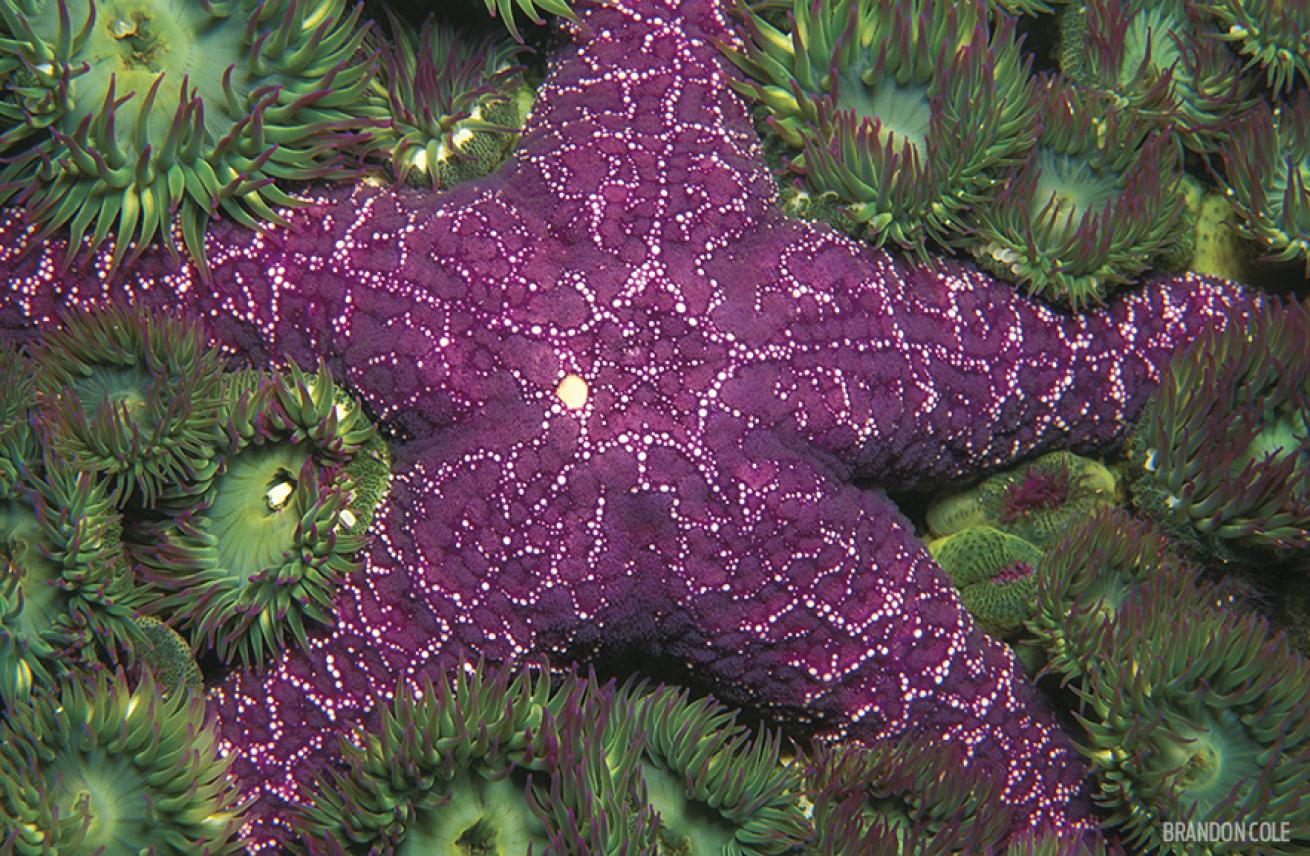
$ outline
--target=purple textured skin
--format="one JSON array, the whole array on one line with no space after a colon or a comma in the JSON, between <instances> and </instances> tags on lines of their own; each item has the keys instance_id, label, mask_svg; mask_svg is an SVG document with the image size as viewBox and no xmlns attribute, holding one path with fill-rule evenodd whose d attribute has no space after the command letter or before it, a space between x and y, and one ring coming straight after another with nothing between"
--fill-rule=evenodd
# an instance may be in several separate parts
<instances>
[{"instance_id":1,"label":"purple textured skin","mask_svg":"<svg viewBox=\"0 0 1310 856\"><path fill-rule=\"evenodd\" d=\"M338 626L261 674L238 673L211 694L244 791L259 798L249 832L260 847L284 834L282 818L347 728L393 691L398 678L430 671L457 651L510 660L537 651L586 658L599 649L638 648L686 666L726 699L772 709L780 719L870 740L907 731L959 745L1000 780L1021 824L1089 827L1081 794L1082 764L1005 647L978 632L906 520L880 491L854 487L854 479L912 488L996 466L1040 450L1113 441L1153 387L1170 352L1215 319L1248 310L1253 297L1230 283L1193 277L1156 282L1079 319L1058 315L968 267L915 268L831 231L782 217L742 101L730 91L713 39L730 37L727 19L711 0L623 0L620 8L585 8L576 46L559 55L514 161L493 178L440 195L362 187L324 191L266 238L223 223L210 229L213 288L153 250L111 286L94 276L57 276L58 243L16 260L24 231L11 213L0 228L0 268L12 284L0 320L13 331L46 325L61 308L122 297L202 311L215 338L244 358L325 361L379 416L402 429L392 489L366 568L339 596ZM581 410L565 407L555 389L570 373L584 378L590 393Z\"/></svg>"}]
</instances>

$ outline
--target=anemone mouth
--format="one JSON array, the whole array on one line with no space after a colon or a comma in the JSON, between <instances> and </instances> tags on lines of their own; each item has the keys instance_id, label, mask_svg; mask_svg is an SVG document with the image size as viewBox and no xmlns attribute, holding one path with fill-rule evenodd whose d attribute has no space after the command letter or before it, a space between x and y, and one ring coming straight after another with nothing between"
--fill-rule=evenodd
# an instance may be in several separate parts
<instances>
[{"instance_id":1,"label":"anemone mouth","mask_svg":"<svg viewBox=\"0 0 1310 856\"><path fill-rule=\"evenodd\" d=\"M1035 570L1043 556L1042 550L1024 539L987 525L975 525L929 543L928 548L957 589L962 603L982 629L991 635L1009 637L1016 635L1032 612L1037 579Z\"/></svg>"},{"instance_id":2,"label":"anemone mouth","mask_svg":"<svg viewBox=\"0 0 1310 856\"><path fill-rule=\"evenodd\" d=\"M1121 203L1125 189L1124 175L1099 169L1084 158L1039 146L1036 151L1035 166L1037 176L1029 214L1035 226L1034 234L1040 237L1044 246L1050 249L1058 249L1077 235L1095 227L1093 220L1107 216L1108 212Z\"/></svg>"},{"instance_id":3,"label":"anemone mouth","mask_svg":"<svg viewBox=\"0 0 1310 856\"><path fill-rule=\"evenodd\" d=\"M930 87L926 85L900 84L894 78L879 80L871 87L858 78L842 80L837 89L836 107L840 110L852 110L858 122L871 124L873 137L881 147L889 147L902 153L906 159L926 163L928 146L933 129L933 112L930 100Z\"/></svg>"},{"instance_id":4,"label":"anemone mouth","mask_svg":"<svg viewBox=\"0 0 1310 856\"><path fill-rule=\"evenodd\" d=\"M71 266L85 238L93 251L114 235L108 270L112 276L124 261L136 257L158 234L175 253L175 223L202 276L208 276L202 236L209 218L220 209L247 227L283 220L273 209L296 201L273 183L352 174L340 164L340 150L358 142L372 121L361 112L361 95L369 83L371 61L356 54L364 32L354 29L359 13L344 13L344 0L225 0L213 4L164 0L16 0L0 9L0 58L24 70L22 86L10 86L17 103L5 109L10 125L0 137L0 148L8 149L0 202L19 196L29 220L41 226L35 244L67 227L70 239L64 265Z\"/></svg>"},{"instance_id":5,"label":"anemone mouth","mask_svg":"<svg viewBox=\"0 0 1310 856\"><path fill-rule=\"evenodd\" d=\"M1136 279L1155 259L1172 251L1184 235L1180 151L1157 123L1118 114L1109 95L1083 90L1050 76L1041 84L1044 125L1037 145L1013 181L997 194L994 205L971 208L972 226L977 239L972 251L981 263L997 275L1026 286L1029 291L1078 309L1103 300L1110 289Z\"/></svg>"},{"instance_id":6,"label":"anemone mouth","mask_svg":"<svg viewBox=\"0 0 1310 856\"><path fill-rule=\"evenodd\" d=\"M543 824L533 813L523 799L527 776L521 771L516 775L489 775L461 770L450 782L443 798L422 801L416 806L413 817L390 850L399 856L427 856L438 853L453 856L485 856L519 853L548 849L549 837Z\"/></svg>"},{"instance_id":7,"label":"anemone mouth","mask_svg":"<svg viewBox=\"0 0 1310 856\"><path fill-rule=\"evenodd\" d=\"M1191 853L1190 846L1162 840L1159 824L1162 819L1239 821L1254 814L1295 827L1310 820L1298 782L1310 753L1310 723L1304 715L1305 698L1310 689L1310 664L1293 653L1285 635L1275 634L1255 612L1237 613L1212 606L1214 587L1188 580L1181 586L1166 581L1139 590L1136 605L1099 636L1098 664L1076 688L1088 740L1083 748L1099 784L1095 796L1128 841L1146 852ZM1270 853L1297 853L1303 848L1297 840L1268 847Z\"/></svg>"},{"instance_id":8,"label":"anemone mouth","mask_svg":"<svg viewBox=\"0 0 1310 856\"><path fill-rule=\"evenodd\" d=\"M1049 453L988 477L974 488L936 500L926 516L933 535L947 537L974 526L991 527L1026 541L1040 549L1047 548L1087 516L1116 503L1119 490L1118 478L1099 461L1062 451Z\"/></svg>"},{"instance_id":9,"label":"anemone mouth","mask_svg":"<svg viewBox=\"0 0 1310 856\"><path fill-rule=\"evenodd\" d=\"M84 413L92 414L97 421L117 423L138 437L149 427L144 424L150 404L151 391L157 379L137 366L124 367L98 365L90 367L88 375L73 379L70 388Z\"/></svg>"},{"instance_id":10,"label":"anemone mouth","mask_svg":"<svg viewBox=\"0 0 1310 856\"><path fill-rule=\"evenodd\" d=\"M1001 507L1000 520L1008 524L1033 512L1056 508L1068 501L1075 484L1067 463L1062 460L1047 468L1030 467L1024 470L1021 480L1012 483L1005 489Z\"/></svg>"},{"instance_id":11,"label":"anemone mouth","mask_svg":"<svg viewBox=\"0 0 1310 856\"><path fill-rule=\"evenodd\" d=\"M219 759L217 739L198 698L162 698L147 675L134 687L120 671L112 676L101 673L61 682L54 691L34 696L32 704L9 710L0 731L0 816L10 828L23 829L21 842L36 852L95 852L114 856L176 848L179 842L216 856L240 853L238 797L226 780L226 762Z\"/></svg>"},{"instance_id":12,"label":"anemone mouth","mask_svg":"<svg viewBox=\"0 0 1310 856\"><path fill-rule=\"evenodd\" d=\"M81 752L67 751L60 754L49 764L46 783L52 804L56 807L61 818L80 818L84 826L85 841L99 844L107 855L137 853L153 844L155 835L148 803L149 786L142 774L127 760L110 754L101 747Z\"/></svg>"},{"instance_id":13,"label":"anemone mouth","mask_svg":"<svg viewBox=\"0 0 1310 856\"><path fill-rule=\"evenodd\" d=\"M385 447L357 403L337 389L326 369L310 377L293 366L285 372L246 372L224 379L222 434L230 439L200 483L173 490L159 505L170 518L142 524L134 535L137 555L147 580L165 594L147 607L188 633L196 650L215 649L222 660L258 665L293 641L302 647L308 644L307 629L334 623L332 603L339 586L362 566L359 556L374 509L385 492L388 467Z\"/></svg>"},{"instance_id":14,"label":"anemone mouth","mask_svg":"<svg viewBox=\"0 0 1310 856\"><path fill-rule=\"evenodd\" d=\"M227 573L235 587L241 587L280 564L286 555L298 547L297 532L303 515L317 500L314 489L317 480L313 471L303 472L309 460L309 452L301 447L279 444L248 447L226 462L223 474L219 477L205 514L209 524L207 529L217 540L217 562Z\"/></svg>"},{"instance_id":15,"label":"anemone mouth","mask_svg":"<svg viewBox=\"0 0 1310 856\"><path fill-rule=\"evenodd\" d=\"M1260 757L1264 750L1245 730L1236 711L1230 710L1207 711L1201 710L1190 724L1176 723L1157 745L1158 764L1169 772L1165 781L1176 805L1195 818L1212 818L1224 803L1244 804L1258 781L1263 770Z\"/></svg>"}]
</instances>

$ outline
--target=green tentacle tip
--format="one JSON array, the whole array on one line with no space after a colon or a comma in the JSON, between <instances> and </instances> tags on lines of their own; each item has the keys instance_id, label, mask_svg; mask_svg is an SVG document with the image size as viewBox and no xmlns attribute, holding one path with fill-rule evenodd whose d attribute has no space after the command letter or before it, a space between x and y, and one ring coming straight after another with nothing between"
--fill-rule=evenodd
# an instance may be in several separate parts
<instances>
[{"instance_id":1,"label":"green tentacle tip","mask_svg":"<svg viewBox=\"0 0 1310 856\"><path fill-rule=\"evenodd\" d=\"M802 175L814 199L791 196L783 202L803 216L819 215L836 200L844 208L832 223L876 244L893 244L926 258L929 242L950 248L961 242L967 209L988 204L1014 167L1033 146L1038 132L1027 59L1022 55L1012 19L991 19L984 5L925 0L898 3L843 0L827 3L796 0L787 3L739 4L747 29L744 47L723 46L728 57L744 74L732 86L767 109L766 131L788 148L789 168ZM785 6L789 13L784 21L777 12Z\"/></svg>"},{"instance_id":2,"label":"green tentacle tip","mask_svg":"<svg viewBox=\"0 0 1310 856\"><path fill-rule=\"evenodd\" d=\"M310 628L333 624L333 599L340 585L361 567L359 556L377 504L385 495L390 460L358 403L339 390L326 368L310 375L293 366L282 372L233 374L225 380L223 434L227 439L206 479L174 489L160 503L170 518L142 524L137 552L145 578L165 594L148 606L187 634L196 651L215 649L222 660L258 665L293 641L304 648Z\"/></svg>"},{"instance_id":3,"label":"green tentacle tip","mask_svg":"<svg viewBox=\"0 0 1310 856\"><path fill-rule=\"evenodd\" d=\"M35 696L31 703L12 707L0 727L0 827L8 832L3 844L17 853L118 854L192 852L223 856L244 851L237 835L242 808L227 777L227 761L220 758L217 732L205 717L202 699L182 693L162 697L147 672L134 687L122 672L61 681L56 691Z\"/></svg>"},{"instance_id":4,"label":"green tentacle tip","mask_svg":"<svg viewBox=\"0 0 1310 856\"><path fill-rule=\"evenodd\" d=\"M866 748L855 744L833 746L817 745L804 763L804 790L813 807L814 840L801 852L821 856L845 856L849 854L978 854L999 852L1010 828L1011 812L1002 799L999 788L974 769L965 766L959 749L949 744L926 744L902 737Z\"/></svg>"},{"instance_id":5,"label":"green tentacle tip","mask_svg":"<svg viewBox=\"0 0 1310 856\"><path fill-rule=\"evenodd\" d=\"M661 852L706 856L728 853L756 856L791 853L807 842L811 831L798 799L801 782L796 769L780 764L781 736L762 733L754 734L736 722L736 713L708 698L690 700L687 691L669 686L652 688L630 682L620 689L615 700L618 716L610 720L613 725L627 723L641 738L640 774L648 800L657 815L657 836Z\"/></svg>"},{"instance_id":6,"label":"green tentacle tip","mask_svg":"<svg viewBox=\"0 0 1310 856\"><path fill-rule=\"evenodd\" d=\"M299 821L310 853L405 852L459 856L477 853L661 853L709 856L730 853L752 856L798 852L813 834L799 803L799 776L779 762L780 737L753 734L735 722L735 714L706 699L689 702L685 691L629 684L618 690L572 672L552 678L548 667L494 668L480 662L460 667L435 685L402 686L377 730L343 741L344 770L327 774Z\"/></svg>"},{"instance_id":7,"label":"green tentacle tip","mask_svg":"<svg viewBox=\"0 0 1310 856\"><path fill-rule=\"evenodd\" d=\"M963 604L986 633L1007 638L1016 635L1032 615L1037 587L1037 570L1043 555L1042 550L1021 538L987 526L974 526L928 544L928 549L954 583Z\"/></svg>"},{"instance_id":8,"label":"green tentacle tip","mask_svg":"<svg viewBox=\"0 0 1310 856\"><path fill-rule=\"evenodd\" d=\"M1284 633L1274 633L1259 615L1192 604L1179 607L1177 589L1154 585L1141 593L1138 608L1124 612L1100 634L1096 667L1074 686L1086 735L1081 747L1096 779L1093 798L1104 807L1124 841L1143 852L1188 856L1197 852L1193 840L1171 841L1162 837L1163 822L1173 818L1240 823L1254 814L1291 832L1290 838L1262 843L1259 852L1287 856L1307 852L1310 808L1300 784L1310 760L1310 719L1304 703L1310 691L1310 663L1292 651Z\"/></svg>"},{"instance_id":9,"label":"green tentacle tip","mask_svg":"<svg viewBox=\"0 0 1310 856\"><path fill-rule=\"evenodd\" d=\"M573 20L577 20L568 0L484 0L487 11L494 17L499 17L508 31L516 41L523 41L514 18L515 10L521 12L537 25L541 25L545 23L537 7L549 14L559 15Z\"/></svg>"},{"instance_id":10,"label":"green tentacle tip","mask_svg":"<svg viewBox=\"0 0 1310 856\"><path fill-rule=\"evenodd\" d=\"M360 7L348 12L345 0L225 0L179 3L166 0L3 0L0 4L0 67L11 68L0 113L0 149L6 156L0 175L0 202L19 199L29 220L40 228L34 246L65 229L69 242L64 264L69 267L84 245L93 252L110 243L109 274L138 255L157 237L176 255L178 231L202 277L208 275L203 235L210 217L219 212L246 226L282 222L274 208L295 204L284 183L349 176L342 153L365 137L371 124L362 97L373 76L373 62L361 52Z\"/></svg>"}]
</instances>

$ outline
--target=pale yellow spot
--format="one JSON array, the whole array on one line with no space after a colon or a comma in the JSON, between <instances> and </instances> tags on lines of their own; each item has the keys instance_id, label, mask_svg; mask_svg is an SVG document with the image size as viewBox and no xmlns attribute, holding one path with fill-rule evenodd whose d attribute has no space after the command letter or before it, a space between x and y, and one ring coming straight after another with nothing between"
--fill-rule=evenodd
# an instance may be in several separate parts
<instances>
[{"instance_id":1,"label":"pale yellow spot","mask_svg":"<svg viewBox=\"0 0 1310 856\"><path fill-rule=\"evenodd\" d=\"M564 377L556 389L556 395L569 409L576 410L581 409L587 402L589 391L586 381L578 375L571 374Z\"/></svg>"},{"instance_id":2,"label":"pale yellow spot","mask_svg":"<svg viewBox=\"0 0 1310 856\"><path fill-rule=\"evenodd\" d=\"M284 506L294 490L294 484L285 481L281 481L269 488L266 494L266 499L269 509L275 511L280 509Z\"/></svg>"}]
</instances>

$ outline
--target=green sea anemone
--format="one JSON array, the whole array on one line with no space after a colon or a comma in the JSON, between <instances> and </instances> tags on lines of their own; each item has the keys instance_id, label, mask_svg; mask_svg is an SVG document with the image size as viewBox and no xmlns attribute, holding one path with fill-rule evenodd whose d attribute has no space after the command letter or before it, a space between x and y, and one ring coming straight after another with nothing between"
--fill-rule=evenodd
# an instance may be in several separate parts
<instances>
[{"instance_id":1,"label":"green sea anemone","mask_svg":"<svg viewBox=\"0 0 1310 856\"><path fill-rule=\"evenodd\" d=\"M1079 86L1113 95L1114 110L1127 111L1145 119L1162 122L1172 128L1175 138L1196 151L1210 152L1232 116L1254 103L1249 79L1242 75L1230 51L1208 35L1190 0L1091 0L1069 8L1062 17L1061 70Z\"/></svg>"},{"instance_id":2,"label":"green sea anemone","mask_svg":"<svg viewBox=\"0 0 1310 856\"><path fill-rule=\"evenodd\" d=\"M1298 75L1303 83L1310 82L1310 5L1300 0L1198 0L1199 9L1215 17L1219 30L1211 36L1234 44L1248 60L1248 67L1257 65L1264 66L1268 83L1274 90L1291 90Z\"/></svg>"},{"instance_id":3,"label":"green sea anemone","mask_svg":"<svg viewBox=\"0 0 1310 856\"><path fill-rule=\"evenodd\" d=\"M1224 844L1210 847L1187 840L1167 840L1164 823L1196 821L1247 824L1257 819L1290 830L1290 841L1267 836L1258 849L1263 854L1303 854L1310 848L1310 797L1303 784L1310 762L1310 663L1292 651L1284 634L1271 635L1266 622L1254 614L1212 609L1179 609L1171 591L1144 589L1133 609L1121 611L1113 624L1104 626L1098 669L1089 672L1087 685L1074 687L1083 704L1079 718L1087 731L1083 749L1097 781L1093 798L1110 812L1110 822L1119 827L1125 839L1143 852L1187 855L1251 851Z\"/></svg>"},{"instance_id":4,"label":"green sea anemone","mask_svg":"<svg viewBox=\"0 0 1310 856\"><path fill-rule=\"evenodd\" d=\"M1000 277L1017 282L1036 294L1077 309L1102 301L1111 288L1132 281L1186 237L1179 151L1154 124L1114 112L1108 96L1081 90L1057 78L1047 78L1039 89L1044 125L1037 145L1019 174L997 194L994 204L973 208L970 218L976 237L970 248L981 264Z\"/></svg>"},{"instance_id":5,"label":"green sea anemone","mask_svg":"<svg viewBox=\"0 0 1310 856\"><path fill-rule=\"evenodd\" d=\"M1197 585L1197 572L1176 553L1168 539L1146 521L1138 520L1121 509L1107 509L1073 529L1046 552L1039 565L1035 607L1028 627L1045 650L1049 667L1067 680L1081 680L1094 663L1100 633L1104 625L1113 624L1144 587L1163 588L1178 594L1174 615L1186 608L1199 608L1210 603L1209 591Z\"/></svg>"},{"instance_id":6,"label":"green sea anemone","mask_svg":"<svg viewBox=\"0 0 1310 856\"><path fill-rule=\"evenodd\" d=\"M1231 319L1223 329L1213 328L1176 353L1159 389L1152 395L1129 441L1129 458L1137 474L1131 486L1135 503L1184 546L1217 562L1252 562L1271 557L1295 558L1310 547L1310 311L1302 304L1271 298L1246 319Z\"/></svg>"},{"instance_id":7,"label":"green sea anemone","mask_svg":"<svg viewBox=\"0 0 1310 856\"><path fill-rule=\"evenodd\" d=\"M718 856L725 853L753 856L793 853L810 839L812 832L800 805L800 778L794 770L780 764L780 736L754 735L736 722L736 714L708 698L689 700L686 690L664 686L652 688L630 682L618 691L611 723L630 727L641 746L641 778L647 800L658 816L659 853L689 856ZM616 734L605 742L620 746Z\"/></svg>"},{"instance_id":8,"label":"green sea anemone","mask_svg":"<svg viewBox=\"0 0 1310 856\"><path fill-rule=\"evenodd\" d=\"M68 317L60 328L46 334L37 355L39 404L52 448L75 467L108 479L111 496L121 506L132 498L151 508L167 485L196 478L209 471L219 438L223 357L208 346L198 323L178 316L118 305Z\"/></svg>"},{"instance_id":9,"label":"green sea anemone","mask_svg":"<svg viewBox=\"0 0 1310 856\"><path fill-rule=\"evenodd\" d=\"M306 625L332 625L332 599L340 583L360 566L356 556L365 541L357 532L358 518L374 510L360 506L344 464L372 437L373 428L354 402L343 403L326 368L311 377L294 367L285 372L230 377L223 431L229 441L219 453L212 476L195 485L178 487L161 501L161 508L175 516L158 523L143 523L133 539L146 578L166 594L148 606L152 613L170 616L170 623L188 632L195 650L214 649L226 663L239 656L244 663L257 665L286 646L288 633L301 647L307 645Z\"/></svg>"},{"instance_id":10,"label":"green sea anemone","mask_svg":"<svg viewBox=\"0 0 1310 856\"><path fill-rule=\"evenodd\" d=\"M39 468L41 449L31 425L30 414L35 401L35 371L29 359L6 342L0 342L0 493L9 493L17 484L23 467Z\"/></svg>"},{"instance_id":11,"label":"green sea anemone","mask_svg":"<svg viewBox=\"0 0 1310 856\"><path fill-rule=\"evenodd\" d=\"M0 826L9 832L2 845L7 854L101 854L172 853L237 854L244 850L237 836L241 811L234 788L229 784L215 729L205 718L203 699L183 693L162 697L147 673L134 688L121 671L113 676L102 674L62 681L57 695L42 693L26 704L10 708L0 726Z\"/></svg>"},{"instance_id":12,"label":"green sea anemone","mask_svg":"<svg viewBox=\"0 0 1310 856\"><path fill-rule=\"evenodd\" d=\"M1118 500L1119 487L1116 475L1100 462L1065 451L1056 451L987 477L971 489L937 499L927 512L927 523L933 535L940 538L974 526L990 526L1016 536L1041 548L1049 547L1079 522L1101 509L1114 505Z\"/></svg>"},{"instance_id":13,"label":"green sea anemone","mask_svg":"<svg viewBox=\"0 0 1310 856\"><path fill-rule=\"evenodd\" d=\"M375 132L368 148L388 161L395 181L420 181L435 190L491 173L504 161L517 140L535 96L516 61L523 48L491 38L471 38L432 16L425 20L418 35L401 19L392 16L392 38L380 43L381 74L370 89L389 121Z\"/></svg>"},{"instance_id":14,"label":"green sea anemone","mask_svg":"<svg viewBox=\"0 0 1310 856\"><path fill-rule=\"evenodd\" d=\"M1221 150L1225 170L1219 178L1225 193L1240 215L1236 225L1239 232L1259 245L1272 261L1302 260L1310 269L1310 194L1306 191L1310 178L1310 94L1301 88L1290 102L1274 108L1263 102L1242 116L1231 128Z\"/></svg>"},{"instance_id":15,"label":"green sea anemone","mask_svg":"<svg viewBox=\"0 0 1310 856\"><path fill-rule=\"evenodd\" d=\"M537 9L538 5L549 14L559 15L576 21L576 17L571 8L569 0L484 0L488 12L494 17L499 17L515 40L523 42L514 19L515 8L522 12L539 27L545 23Z\"/></svg>"},{"instance_id":16,"label":"green sea anemone","mask_svg":"<svg viewBox=\"0 0 1310 856\"><path fill-rule=\"evenodd\" d=\"M359 7L346 14L344 0L211 0L179 3L166 0L7 0L0 3L0 67L10 68L0 100L0 150L6 154L0 177L0 203L16 199L39 230L28 246L37 246L66 226L70 238L65 264L70 266L88 234L92 251L114 235L108 274L143 250L158 233L175 253L174 223L201 275L208 275L204 244L205 225L218 210L245 226L284 222L273 208L296 204L283 183L343 176L342 150L361 141L369 124L359 111L375 67L360 51Z\"/></svg>"},{"instance_id":17,"label":"green sea anemone","mask_svg":"<svg viewBox=\"0 0 1310 856\"><path fill-rule=\"evenodd\" d=\"M135 587L122 552L120 520L102 486L92 475L52 459L39 477L26 468L14 487L0 497L0 698L8 706L28 696L34 684L46 685L70 668L129 649L141 635L131 621L145 594Z\"/></svg>"},{"instance_id":18,"label":"green sea anemone","mask_svg":"<svg viewBox=\"0 0 1310 856\"><path fill-rule=\"evenodd\" d=\"M402 686L375 731L342 741L343 772L330 771L299 818L311 852L390 852L456 856L473 853L615 853L639 851L621 849L631 833L650 843L652 830L650 811L632 812L640 740L631 732L631 723L606 729L614 712L612 692L570 673L554 688L547 669L492 669L481 663L455 669L451 678L417 687ZM625 736L627 742L601 746L606 732Z\"/></svg>"},{"instance_id":19,"label":"green sea anemone","mask_svg":"<svg viewBox=\"0 0 1310 856\"><path fill-rule=\"evenodd\" d=\"M1042 550L1021 538L985 525L973 526L928 544L929 551L947 574L957 589L962 603L985 632L1003 638L1010 638L1018 634L1033 611L1037 582L1036 570L1043 556Z\"/></svg>"},{"instance_id":20,"label":"green sea anemone","mask_svg":"<svg viewBox=\"0 0 1310 856\"><path fill-rule=\"evenodd\" d=\"M924 256L928 239L946 245L957 237L966 208L986 203L1014 164L1021 162L1037 136L1037 115L1032 108L1029 72L1010 18L990 27L984 6L933 0L837 0L823 3L794 0L790 33L775 28L766 18L743 9L750 34L744 50L727 49L727 55L750 79L732 82L736 90L763 103L770 112L769 128L800 154L791 162L815 192L839 199L867 238L879 245L889 241Z\"/></svg>"},{"instance_id":21,"label":"green sea anemone","mask_svg":"<svg viewBox=\"0 0 1310 856\"><path fill-rule=\"evenodd\" d=\"M1000 852L1011 824L1011 810L1002 802L997 785L963 763L962 749L952 744L927 745L906 738L866 746L816 746L805 765L805 787L813 806L814 842L803 852L817 856L849 856L853 854L976 854Z\"/></svg>"}]
</instances>

